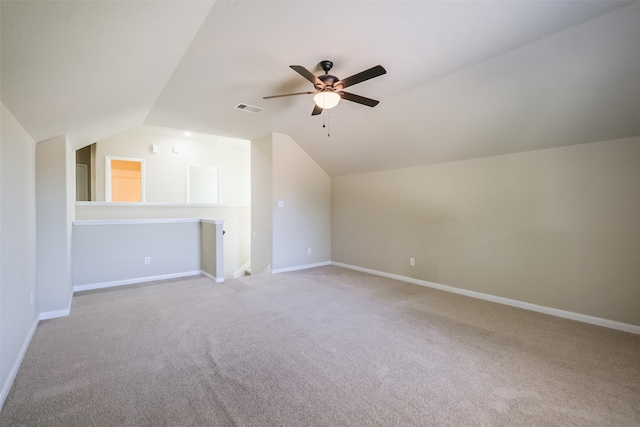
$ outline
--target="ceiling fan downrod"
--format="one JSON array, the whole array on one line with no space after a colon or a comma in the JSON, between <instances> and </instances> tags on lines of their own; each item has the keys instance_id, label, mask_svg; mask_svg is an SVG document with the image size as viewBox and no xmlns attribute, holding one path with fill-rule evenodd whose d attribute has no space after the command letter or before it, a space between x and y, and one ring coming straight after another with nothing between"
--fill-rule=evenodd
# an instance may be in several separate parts
<instances>
[{"instance_id":1,"label":"ceiling fan downrod","mask_svg":"<svg viewBox=\"0 0 640 427\"><path fill-rule=\"evenodd\" d=\"M340 80L336 77L327 73L331 70L333 66L333 62L328 60L324 60L319 63L321 67L325 74L317 77L324 85L324 89L321 85L316 84L316 88L319 90L330 91L335 91L334 84Z\"/></svg>"}]
</instances>

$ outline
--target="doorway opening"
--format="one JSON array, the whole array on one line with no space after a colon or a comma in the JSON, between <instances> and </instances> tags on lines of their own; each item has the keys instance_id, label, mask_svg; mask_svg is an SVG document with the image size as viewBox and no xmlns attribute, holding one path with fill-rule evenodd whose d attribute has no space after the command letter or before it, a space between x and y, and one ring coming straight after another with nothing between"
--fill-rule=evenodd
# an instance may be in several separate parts
<instances>
[{"instance_id":1,"label":"doorway opening","mask_svg":"<svg viewBox=\"0 0 640 427\"><path fill-rule=\"evenodd\" d=\"M144 159L139 159L106 156L106 202L144 202Z\"/></svg>"}]
</instances>

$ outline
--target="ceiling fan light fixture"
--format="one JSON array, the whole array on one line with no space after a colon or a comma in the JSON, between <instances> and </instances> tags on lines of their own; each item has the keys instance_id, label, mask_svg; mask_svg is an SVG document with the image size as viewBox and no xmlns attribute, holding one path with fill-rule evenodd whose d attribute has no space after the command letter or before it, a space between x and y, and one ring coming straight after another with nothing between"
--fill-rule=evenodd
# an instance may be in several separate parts
<instances>
[{"instance_id":1,"label":"ceiling fan light fixture","mask_svg":"<svg viewBox=\"0 0 640 427\"><path fill-rule=\"evenodd\" d=\"M339 102L341 98L337 93L329 91L324 91L319 93L314 96L314 101L319 108L326 109L330 109L335 107Z\"/></svg>"}]
</instances>

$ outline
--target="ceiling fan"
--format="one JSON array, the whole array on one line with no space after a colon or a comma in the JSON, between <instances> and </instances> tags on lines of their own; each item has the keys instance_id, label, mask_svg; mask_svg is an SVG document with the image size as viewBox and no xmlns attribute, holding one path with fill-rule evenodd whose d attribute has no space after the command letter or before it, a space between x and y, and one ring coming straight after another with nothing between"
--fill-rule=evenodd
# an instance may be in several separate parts
<instances>
[{"instance_id":1,"label":"ceiling fan","mask_svg":"<svg viewBox=\"0 0 640 427\"><path fill-rule=\"evenodd\" d=\"M343 89L387 73L381 64L341 80L332 75L328 74L333 66L333 61L323 60L319 64L325 73L324 75L316 76L304 67L299 65L290 65L292 69L308 80L314 85L315 91L300 92L296 93L277 95L262 97L265 99L307 94L315 94L314 99L315 105L311 116L321 114L324 109L329 109L334 107L343 99L371 107L375 107L379 101L368 98L345 91Z\"/></svg>"}]
</instances>

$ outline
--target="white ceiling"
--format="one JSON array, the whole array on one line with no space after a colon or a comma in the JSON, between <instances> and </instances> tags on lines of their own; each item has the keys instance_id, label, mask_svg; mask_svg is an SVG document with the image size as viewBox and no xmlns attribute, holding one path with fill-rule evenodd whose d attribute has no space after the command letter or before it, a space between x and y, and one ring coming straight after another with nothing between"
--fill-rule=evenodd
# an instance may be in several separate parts
<instances>
[{"instance_id":1,"label":"white ceiling","mask_svg":"<svg viewBox=\"0 0 640 427\"><path fill-rule=\"evenodd\" d=\"M291 135L330 175L336 175L436 163L640 135L640 2L551 0L545 1L224 1L124 1L0 2L2 16L1 37L2 101L37 142L66 133L76 148L144 123L250 140L274 131ZM347 89L351 92L381 101L374 109L344 100L328 114L312 117L312 95L263 100L262 96L312 90L310 83L288 67L299 64L320 75L319 62L325 58L335 62L331 74L343 78L378 64L385 66L387 74ZM241 102L267 109L258 115L232 108ZM325 119L330 125L331 137L322 126Z\"/></svg>"}]
</instances>

